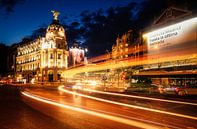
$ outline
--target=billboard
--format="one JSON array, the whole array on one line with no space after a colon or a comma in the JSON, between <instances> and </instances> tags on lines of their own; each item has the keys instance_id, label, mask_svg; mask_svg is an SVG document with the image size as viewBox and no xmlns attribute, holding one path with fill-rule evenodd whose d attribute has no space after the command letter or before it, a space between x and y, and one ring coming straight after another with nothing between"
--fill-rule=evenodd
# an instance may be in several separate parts
<instances>
[{"instance_id":1,"label":"billboard","mask_svg":"<svg viewBox=\"0 0 197 129\"><path fill-rule=\"evenodd\" d=\"M172 25L164 27L151 32L149 32L143 35L143 38L147 45L148 51L148 56L152 55L156 55L160 57L171 56L184 55L193 54L197 54L197 17L194 18L190 19L189 19Z\"/></svg>"}]
</instances>

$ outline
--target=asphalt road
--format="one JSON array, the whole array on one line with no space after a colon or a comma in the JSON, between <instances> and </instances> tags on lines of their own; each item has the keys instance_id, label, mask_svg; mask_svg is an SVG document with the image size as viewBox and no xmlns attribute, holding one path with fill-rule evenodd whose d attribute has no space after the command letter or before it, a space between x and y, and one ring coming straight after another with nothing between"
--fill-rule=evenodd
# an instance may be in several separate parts
<instances>
[{"instance_id":1,"label":"asphalt road","mask_svg":"<svg viewBox=\"0 0 197 129\"><path fill-rule=\"evenodd\" d=\"M21 101L19 89L14 87L2 86L0 86L0 129L69 129L73 128L68 125L70 124L63 123L38 111L32 108L23 102Z\"/></svg>"},{"instance_id":2,"label":"asphalt road","mask_svg":"<svg viewBox=\"0 0 197 129\"><path fill-rule=\"evenodd\" d=\"M109 128L123 129L130 128L175 128L180 129L184 128L189 129L197 129L197 111L196 113L197 106L193 105L188 105L173 103L149 100L143 100L135 98L116 97L110 95L92 94L88 94L94 96L113 101L128 104L134 107L128 107L128 106L105 102L80 96L76 93L72 94L63 92L58 90L54 88L49 89L33 88L25 89L25 93L35 97L40 98L40 100L22 95L23 101L30 106L38 111L43 113L48 116L72 128L85 128L83 129L92 128L102 128L100 129ZM165 113L154 112L154 108L158 111L165 111ZM47 102L43 102L42 100L47 100ZM135 106L140 107L142 108L135 108ZM60 103L62 105L56 105ZM190 116L192 118L186 118Z\"/></svg>"}]
</instances>

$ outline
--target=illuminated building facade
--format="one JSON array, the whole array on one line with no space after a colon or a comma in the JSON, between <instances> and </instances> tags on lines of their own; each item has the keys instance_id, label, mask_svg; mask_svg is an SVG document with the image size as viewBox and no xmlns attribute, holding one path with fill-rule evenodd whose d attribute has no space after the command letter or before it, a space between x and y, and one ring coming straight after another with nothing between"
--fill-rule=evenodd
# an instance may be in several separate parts
<instances>
[{"instance_id":1,"label":"illuminated building facade","mask_svg":"<svg viewBox=\"0 0 197 129\"><path fill-rule=\"evenodd\" d=\"M133 32L131 30L129 31L125 34L124 33L120 39L119 35L116 40L116 44L112 46L112 59L117 59L124 58L128 57L128 48L132 37L131 33Z\"/></svg>"},{"instance_id":2,"label":"illuminated building facade","mask_svg":"<svg viewBox=\"0 0 197 129\"><path fill-rule=\"evenodd\" d=\"M186 10L182 10L178 8L173 7L169 7L171 8L166 9L158 19L154 21L153 26L150 28L145 29L145 30L142 36L144 45L146 45L147 53L147 58L151 59L155 59L158 60L157 66L153 64L146 67L144 68L157 68L177 66L190 64L188 63L190 62L185 63L179 63L178 65L177 61L181 62L181 58L180 60L179 57L189 55L193 56L193 55L197 54L196 52L197 48L197 41L196 37L197 31L196 29L197 25L197 17L192 17L192 15L190 11ZM158 59L160 58L164 58L165 57L177 57L177 58L176 63L170 62L164 62ZM193 59L189 60L192 61Z\"/></svg>"},{"instance_id":3,"label":"illuminated building facade","mask_svg":"<svg viewBox=\"0 0 197 129\"><path fill-rule=\"evenodd\" d=\"M140 38L134 39L132 30L129 30L129 31L121 36L121 38L118 36L116 40L116 44L112 46L112 53L111 55L112 59L121 59L130 57L131 58L135 58L135 59L139 57L139 56L143 54L143 48L141 44Z\"/></svg>"},{"instance_id":4,"label":"illuminated building facade","mask_svg":"<svg viewBox=\"0 0 197 129\"><path fill-rule=\"evenodd\" d=\"M167 85L185 85L189 83L192 84L197 84L197 30L197 18L191 16L191 12L186 10L177 9L172 7L164 11L160 17L155 21L153 25L148 28L146 28L140 36L138 41L134 42L128 40L127 34L117 38L116 43L112 48L112 61L109 52L107 54L97 57L89 59L88 62L97 64L68 70L66 74L69 75L79 74L82 73L82 76L95 74L98 78L103 76L106 83L110 81L117 82L118 85L126 79L133 83L141 82L150 83L150 82L158 84ZM135 60L136 53L139 58Z\"/></svg>"},{"instance_id":5,"label":"illuminated building facade","mask_svg":"<svg viewBox=\"0 0 197 129\"><path fill-rule=\"evenodd\" d=\"M58 18L59 12L53 11L52 10L54 18L52 22L48 27L46 31L46 35L45 37L41 37L31 42L22 45L17 48L17 55L16 60L17 68L16 66L17 76L17 80L20 81L21 79L25 79L28 82L35 80L39 82L47 82L60 81L61 79L62 71L66 69L68 66L68 50L65 32L63 27L59 22Z\"/></svg>"},{"instance_id":6,"label":"illuminated building facade","mask_svg":"<svg viewBox=\"0 0 197 129\"><path fill-rule=\"evenodd\" d=\"M79 45L75 43L74 44L69 50L69 66L72 66L70 67L75 66L78 64L80 64L85 61L85 52L87 52L87 49L85 49L81 47L79 47Z\"/></svg>"},{"instance_id":7,"label":"illuminated building facade","mask_svg":"<svg viewBox=\"0 0 197 129\"><path fill-rule=\"evenodd\" d=\"M151 27L145 29L143 35L142 34L144 46L146 46L147 51L146 56L147 54L147 59L155 61L143 66L144 70L137 76L151 77L154 83L158 83L166 85L170 84L175 85L185 85L189 82L192 83L196 83L196 78L197 66L196 68L197 60L197 21L197 17L193 17L191 12L187 10L183 10L175 7L170 7L164 11L158 19L156 19Z\"/></svg>"}]
</instances>

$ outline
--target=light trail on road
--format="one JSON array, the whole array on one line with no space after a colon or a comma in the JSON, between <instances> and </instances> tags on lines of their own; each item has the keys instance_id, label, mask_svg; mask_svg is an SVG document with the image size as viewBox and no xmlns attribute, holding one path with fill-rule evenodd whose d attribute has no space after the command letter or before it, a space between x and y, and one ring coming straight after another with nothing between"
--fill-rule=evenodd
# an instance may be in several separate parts
<instances>
[{"instance_id":1,"label":"light trail on road","mask_svg":"<svg viewBox=\"0 0 197 129\"><path fill-rule=\"evenodd\" d=\"M147 97L132 95L128 95L116 93L113 93L100 91L89 89L82 89L85 91L97 93L111 95L115 96L119 96L133 98L143 99L150 100L159 101L172 103L183 104L188 105L197 106L197 103L184 102L171 100L160 99L156 98Z\"/></svg>"},{"instance_id":2,"label":"light trail on road","mask_svg":"<svg viewBox=\"0 0 197 129\"><path fill-rule=\"evenodd\" d=\"M23 95L29 98L45 103L56 106L67 109L83 113L87 114L92 115L103 118L114 121L128 125L144 129L160 129L164 127L160 126L152 125L150 124L137 121L124 118L110 115L106 114L93 111L80 108L72 106L66 105L59 103L56 102L47 98L42 97L35 95L33 95L27 92L21 92L22 94Z\"/></svg>"},{"instance_id":3,"label":"light trail on road","mask_svg":"<svg viewBox=\"0 0 197 129\"><path fill-rule=\"evenodd\" d=\"M158 110L159 109L154 109L143 107L138 106L134 105L131 105L123 103L113 101L104 99L91 96L82 94L80 93L74 92L67 90L64 89L64 86L59 86L58 89L63 92L75 95L77 95L87 98L95 100L104 102L113 104L127 107L139 109L153 112L165 114L179 117L186 118L190 119L197 120L197 117L187 115L175 113L166 111Z\"/></svg>"},{"instance_id":4,"label":"light trail on road","mask_svg":"<svg viewBox=\"0 0 197 129\"><path fill-rule=\"evenodd\" d=\"M104 62L96 63L94 64L96 65L87 65L74 68L70 69L67 70L63 72L64 77L74 77L72 76L80 73L89 72L91 72L104 70L111 69L115 69L127 67L143 65L153 64L157 64L158 62L157 58L159 57L156 55L152 55L148 57L150 58L145 57L141 56L143 57L138 58L138 60L131 58L126 58L123 60L115 60L117 61L112 60L108 60ZM164 56L159 58L160 62L164 62L175 61L180 60L193 59L197 58L197 54L189 54L181 55L177 54L177 56L172 56L174 57L168 56ZM124 66L122 65L123 63L124 65ZM120 63L117 63L118 62Z\"/></svg>"}]
</instances>

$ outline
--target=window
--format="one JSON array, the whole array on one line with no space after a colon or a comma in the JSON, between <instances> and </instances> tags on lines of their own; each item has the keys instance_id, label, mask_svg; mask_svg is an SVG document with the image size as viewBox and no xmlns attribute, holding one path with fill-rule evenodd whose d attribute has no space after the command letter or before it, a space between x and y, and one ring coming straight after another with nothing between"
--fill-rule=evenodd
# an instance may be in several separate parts
<instances>
[{"instance_id":1,"label":"window","mask_svg":"<svg viewBox=\"0 0 197 129\"><path fill-rule=\"evenodd\" d=\"M58 54L58 59L61 59L61 54Z\"/></svg>"},{"instance_id":2,"label":"window","mask_svg":"<svg viewBox=\"0 0 197 129\"><path fill-rule=\"evenodd\" d=\"M58 67L61 67L61 63L59 61L58 63Z\"/></svg>"},{"instance_id":3,"label":"window","mask_svg":"<svg viewBox=\"0 0 197 129\"><path fill-rule=\"evenodd\" d=\"M50 59L53 59L53 54L51 52L50 57Z\"/></svg>"},{"instance_id":4,"label":"window","mask_svg":"<svg viewBox=\"0 0 197 129\"><path fill-rule=\"evenodd\" d=\"M58 44L58 48L60 48L60 44Z\"/></svg>"},{"instance_id":5,"label":"window","mask_svg":"<svg viewBox=\"0 0 197 129\"><path fill-rule=\"evenodd\" d=\"M128 49L128 48L126 48L125 50L127 53Z\"/></svg>"}]
</instances>

